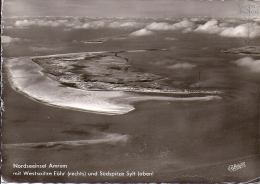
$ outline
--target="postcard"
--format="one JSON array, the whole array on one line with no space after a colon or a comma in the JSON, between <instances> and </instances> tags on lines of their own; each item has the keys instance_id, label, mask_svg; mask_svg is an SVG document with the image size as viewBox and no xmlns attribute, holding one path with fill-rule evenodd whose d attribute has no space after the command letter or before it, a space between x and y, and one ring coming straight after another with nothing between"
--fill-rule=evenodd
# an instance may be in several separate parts
<instances>
[{"instance_id":1,"label":"postcard","mask_svg":"<svg viewBox=\"0 0 260 184\"><path fill-rule=\"evenodd\" d=\"M226 182L247 183L260 183L260 18L260 1L205 1L195 0L185 1L163 0L5 0L2 3L2 33L1 37L2 51L2 102L1 107L2 116L1 179L3 183L159 183L222 183Z\"/></svg>"}]
</instances>

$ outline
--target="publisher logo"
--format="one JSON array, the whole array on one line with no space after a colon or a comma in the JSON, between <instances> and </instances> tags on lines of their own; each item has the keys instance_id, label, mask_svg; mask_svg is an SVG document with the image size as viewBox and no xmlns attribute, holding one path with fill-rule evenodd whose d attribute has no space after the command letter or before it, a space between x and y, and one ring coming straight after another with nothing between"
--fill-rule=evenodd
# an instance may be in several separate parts
<instances>
[{"instance_id":1,"label":"publisher logo","mask_svg":"<svg viewBox=\"0 0 260 184\"><path fill-rule=\"evenodd\" d=\"M246 167L245 162L240 162L242 163L230 165L228 168L229 171L232 172L233 172Z\"/></svg>"}]
</instances>

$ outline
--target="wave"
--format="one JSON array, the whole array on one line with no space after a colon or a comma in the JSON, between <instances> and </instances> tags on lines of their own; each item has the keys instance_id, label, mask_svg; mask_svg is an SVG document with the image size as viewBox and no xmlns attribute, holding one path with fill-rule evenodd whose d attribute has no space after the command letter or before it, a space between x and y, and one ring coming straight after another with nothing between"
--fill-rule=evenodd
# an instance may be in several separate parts
<instances>
[{"instance_id":1,"label":"wave","mask_svg":"<svg viewBox=\"0 0 260 184\"><path fill-rule=\"evenodd\" d=\"M219 96L212 96L212 95L201 97L201 94L210 94L206 91L204 92L200 92L200 97L186 97L180 98L161 96L142 95L133 92L115 91L89 91L81 89L77 89L72 87L66 87L55 81L47 77L41 73L42 69L40 66L31 61L29 57L25 57L21 58L15 58L7 60L6 65L9 71L9 77L12 87L18 91L35 100L45 104L65 108L101 114L112 115L118 115L127 113L135 109L132 103L140 101L149 100L183 101L205 101L223 99ZM195 94L198 92L178 91L173 92L173 94ZM164 93L163 91L150 91L151 92ZM145 92L149 92L149 91L142 91Z\"/></svg>"},{"instance_id":2,"label":"wave","mask_svg":"<svg viewBox=\"0 0 260 184\"><path fill-rule=\"evenodd\" d=\"M52 148L68 146L79 146L95 144L108 143L125 143L129 138L129 136L127 135L113 134L105 134L104 136L98 139L86 140L65 141L46 142L32 143L26 143L8 144L3 144L3 147L9 149L31 148Z\"/></svg>"}]
</instances>

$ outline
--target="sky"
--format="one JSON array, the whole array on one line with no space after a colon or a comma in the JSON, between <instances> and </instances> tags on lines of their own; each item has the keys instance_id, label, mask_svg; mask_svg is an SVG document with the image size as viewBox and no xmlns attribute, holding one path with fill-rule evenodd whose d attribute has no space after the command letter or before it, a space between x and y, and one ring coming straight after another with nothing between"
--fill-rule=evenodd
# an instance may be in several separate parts
<instances>
[{"instance_id":1,"label":"sky","mask_svg":"<svg viewBox=\"0 0 260 184\"><path fill-rule=\"evenodd\" d=\"M100 17L152 17L156 18L161 17L174 17L197 16L232 17L238 16L239 8L238 7L239 1L203 1L195 0L185 1L163 0L4 0L3 13L3 17L18 16L77 16Z\"/></svg>"}]
</instances>

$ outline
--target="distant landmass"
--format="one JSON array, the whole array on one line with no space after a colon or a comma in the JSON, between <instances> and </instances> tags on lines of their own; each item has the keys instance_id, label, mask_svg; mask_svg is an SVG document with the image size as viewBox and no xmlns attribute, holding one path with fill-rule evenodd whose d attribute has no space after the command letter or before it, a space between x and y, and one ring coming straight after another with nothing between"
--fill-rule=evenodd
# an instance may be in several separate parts
<instances>
[{"instance_id":1,"label":"distant landmass","mask_svg":"<svg viewBox=\"0 0 260 184\"><path fill-rule=\"evenodd\" d=\"M255 55L259 56L260 54L260 46L245 46L247 47L234 48L226 50L221 51L224 53L240 54L251 55Z\"/></svg>"}]
</instances>

